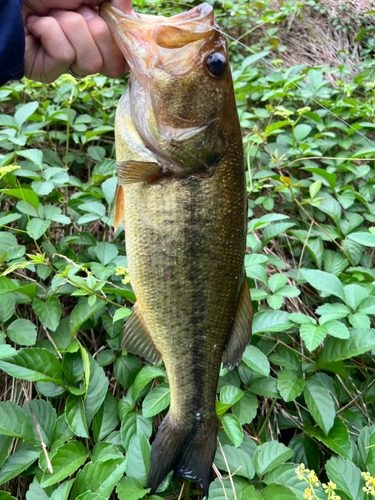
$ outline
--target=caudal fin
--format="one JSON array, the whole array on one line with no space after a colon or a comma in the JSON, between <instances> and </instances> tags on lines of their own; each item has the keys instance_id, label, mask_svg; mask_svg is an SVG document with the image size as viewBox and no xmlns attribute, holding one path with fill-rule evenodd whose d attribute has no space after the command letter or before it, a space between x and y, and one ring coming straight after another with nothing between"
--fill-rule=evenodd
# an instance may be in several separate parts
<instances>
[{"instance_id":1,"label":"caudal fin","mask_svg":"<svg viewBox=\"0 0 375 500\"><path fill-rule=\"evenodd\" d=\"M146 488L151 488L151 493L154 493L164 478L171 470L175 471L174 477L183 477L191 479L199 483L207 500L210 480L211 469L216 450L217 432L217 419L215 415L207 422L201 421L197 421L192 428L186 430L181 427L174 424L168 414L159 428L157 435L152 447L150 469Z\"/></svg>"}]
</instances>

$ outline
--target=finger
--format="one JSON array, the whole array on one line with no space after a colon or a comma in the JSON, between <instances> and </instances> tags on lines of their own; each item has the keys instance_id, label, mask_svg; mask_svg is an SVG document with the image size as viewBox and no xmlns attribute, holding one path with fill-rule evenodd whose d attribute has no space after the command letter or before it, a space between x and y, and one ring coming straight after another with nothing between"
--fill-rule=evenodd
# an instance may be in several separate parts
<instances>
[{"instance_id":1,"label":"finger","mask_svg":"<svg viewBox=\"0 0 375 500\"><path fill-rule=\"evenodd\" d=\"M112 5L124 13L124 14L135 15L135 14L132 7L132 0L112 0L111 3Z\"/></svg>"},{"instance_id":2,"label":"finger","mask_svg":"<svg viewBox=\"0 0 375 500\"><path fill-rule=\"evenodd\" d=\"M100 73L111 78L118 78L128 69L125 59L112 36L109 28L105 21L97 14L87 7L81 7L76 11L86 19L87 25L94 40L102 56L103 64Z\"/></svg>"},{"instance_id":3,"label":"finger","mask_svg":"<svg viewBox=\"0 0 375 500\"><path fill-rule=\"evenodd\" d=\"M91 34L85 18L77 12L64 11L58 10L54 10L49 13L55 17L62 29L66 37L75 50L76 58L71 67L74 72L82 76L100 72L103 66L103 59L101 53L94 40ZM92 16L96 15L92 10Z\"/></svg>"},{"instance_id":4,"label":"finger","mask_svg":"<svg viewBox=\"0 0 375 500\"><path fill-rule=\"evenodd\" d=\"M68 69L76 57L75 51L56 19L52 17L47 17L29 16L26 21L27 27L30 33L26 38L25 65L25 75L30 78L38 80L44 83L49 83L53 81Z\"/></svg>"}]
</instances>

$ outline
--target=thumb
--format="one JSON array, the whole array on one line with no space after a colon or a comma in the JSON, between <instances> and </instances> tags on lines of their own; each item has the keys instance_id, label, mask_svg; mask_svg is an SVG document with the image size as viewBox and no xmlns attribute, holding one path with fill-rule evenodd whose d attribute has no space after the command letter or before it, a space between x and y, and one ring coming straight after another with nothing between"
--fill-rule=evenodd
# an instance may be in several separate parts
<instances>
[{"instance_id":1,"label":"thumb","mask_svg":"<svg viewBox=\"0 0 375 500\"><path fill-rule=\"evenodd\" d=\"M112 0L111 3L114 7L118 9L125 14L136 16L135 15L132 5L132 0Z\"/></svg>"}]
</instances>

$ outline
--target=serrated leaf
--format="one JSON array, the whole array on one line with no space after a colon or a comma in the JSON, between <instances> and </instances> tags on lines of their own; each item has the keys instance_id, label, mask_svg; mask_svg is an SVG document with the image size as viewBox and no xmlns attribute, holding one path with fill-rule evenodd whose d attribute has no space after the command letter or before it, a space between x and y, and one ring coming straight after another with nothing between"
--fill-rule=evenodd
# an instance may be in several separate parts
<instances>
[{"instance_id":1,"label":"serrated leaf","mask_svg":"<svg viewBox=\"0 0 375 500\"><path fill-rule=\"evenodd\" d=\"M89 319L99 310L105 305L105 302L98 298L94 304L90 306L87 299L83 300L76 305L73 310L71 315L71 319L73 322L75 329L77 330Z\"/></svg>"},{"instance_id":2,"label":"serrated leaf","mask_svg":"<svg viewBox=\"0 0 375 500\"><path fill-rule=\"evenodd\" d=\"M262 495L264 500L275 500L273 499L282 500L295 500L296 498L292 488L282 485L276 484L272 484L268 486L262 491Z\"/></svg>"},{"instance_id":3,"label":"serrated leaf","mask_svg":"<svg viewBox=\"0 0 375 500\"><path fill-rule=\"evenodd\" d=\"M319 291L323 292L327 295L334 295L340 298L345 301L344 289L339 279L335 276L331 274L322 271L316 270L307 270L305 269L301 271L303 276L309 284Z\"/></svg>"},{"instance_id":4,"label":"serrated leaf","mask_svg":"<svg viewBox=\"0 0 375 500\"><path fill-rule=\"evenodd\" d=\"M100 242L95 248L96 254L100 262L105 266L114 260L118 255L118 250L114 244L104 242Z\"/></svg>"},{"instance_id":5,"label":"serrated leaf","mask_svg":"<svg viewBox=\"0 0 375 500\"><path fill-rule=\"evenodd\" d=\"M46 382L61 381L62 377L62 371L61 366L57 358L49 351L45 349L35 348L30 349L20 349L15 356L10 357L0 360L0 368L10 375L25 380Z\"/></svg>"},{"instance_id":6,"label":"serrated leaf","mask_svg":"<svg viewBox=\"0 0 375 500\"><path fill-rule=\"evenodd\" d=\"M324 327L327 329L328 333L329 334L334 337L342 339L347 339L350 337L350 333L348 329L344 324L340 322L335 320L336 321L329 321L331 322L324 323Z\"/></svg>"},{"instance_id":7,"label":"serrated leaf","mask_svg":"<svg viewBox=\"0 0 375 500\"><path fill-rule=\"evenodd\" d=\"M368 232L356 232L358 233L353 233L349 234L347 238L350 240L354 241L359 244L364 246L371 247L375 247L375 235Z\"/></svg>"},{"instance_id":8,"label":"serrated leaf","mask_svg":"<svg viewBox=\"0 0 375 500\"><path fill-rule=\"evenodd\" d=\"M263 376L268 377L270 373L270 365L268 360L264 353L254 346L249 345L246 349L243 355L243 362L253 370Z\"/></svg>"},{"instance_id":9,"label":"serrated leaf","mask_svg":"<svg viewBox=\"0 0 375 500\"><path fill-rule=\"evenodd\" d=\"M81 437L85 438L89 438L88 428L87 424L85 411L84 404L81 397L76 395L70 394L67 399L65 409L65 417L70 429L74 432L75 435Z\"/></svg>"},{"instance_id":10,"label":"serrated leaf","mask_svg":"<svg viewBox=\"0 0 375 500\"><path fill-rule=\"evenodd\" d=\"M113 317L113 323L114 323L121 319L130 317L130 316L132 313L131 309L127 308L118 308L115 313Z\"/></svg>"},{"instance_id":11,"label":"serrated leaf","mask_svg":"<svg viewBox=\"0 0 375 500\"><path fill-rule=\"evenodd\" d=\"M288 402L293 400L297 398L301 393L304 388L305 382L303 378L298 375L295 371L285 369L280 372L279 373L277 382L277 386L280 394L284 401Z\"/></svg>"},{"instance_id":12,"label":"serrated leaf","mask_svg":"<svg viewBox=\"0 0 375 500\"><path fill-rule=\"evenodd\" d=\"M53 470L53 474L46 470L41 479L41 487L45 488L61 481L75 472L80 467L84 464L88 456L88 454L81 442L77 441L69 441L69 442L61 446L54 457L52 458L51 463Z\"/></svg>"},{"instance_id":13,"label":"serrated leaf","mask_svg":"<svg viewBox=\"0 0 375 500\"><path fill-rule=\"evenodd\" d=\"M46 302L40 299L35 299L33 303L33 308L37 314L42 323L48 328L53 331L55 331L59 324L61 316L61 305L59 300L55 297L51 297L50 299L46 301Z\"/></svg>"},{"instance_id":14,"label":"serrated leaf","mask_svg":"<svg viewBox=\"0 0 375 500\"><path fill-rule=\"evenodd\" d=\"M35 440L32 426L27 415L22 408L13 402L8 401L6 402L0 402L0 434L7 435L19 439L24 439L32 443L36 442Z\"/></svg>"},{"instance_id":15,"label":"serrated leaf","mask_svg":"<svg viewBox=\"0 0 375 500\"><path fill-rule=\"evenodd\" d=\"M304 394L307 405L314 419L327 436L333 425L336 413L334 403L328 390L317 378L308 378L305 383Z\"/></svg>"},{"instance_id":16,"label":"serrated leaf","mask_svg":"<svg viewBox=\"0 0 375 500\"><path fill-rule=\"evenodd\" d=\"M232 474L236 471L236 475L251 479L255 476L255 471L253 463L249 455L241 449L239 449L229 445L223 445L222 449L218 446L214 460L215 465L221 470L225 472L225 473L230 472ZM229 467L229 472L224 459L224 455L226 460Z\"/></svg>"},{"instance_id":17,"label":"serrated leaf","mask_svg":"<svg viewBox=\"0 0 375 500\"><path fill-rule=\"evenodd\" d=\"M143 434L137 435L129 446L127 453L128 460L127 469L127 476L137 479L143 486L146 485L147 479L148 474L150 466L150 462L151 448L147 437Z\"/></svg>"},{"instance_id":18,"label":"serrated leaf","mask_svg":"<svg viewBox=\"0 0 375 500\"><path fill-rule=\"evenodd\" d=\"M36 461L39 456L41 452L41 448L38 446L23 448L17 451L9 457L0 470L0 485L4 484L20 474L27 469Z\"/></svg>"},{"instance_id":19,"label":"serrated leaf","mask_svg":"<svg viewBox=\"0 0 375 500\"><path fill-rule=\"evenodd\" d=\"M327 330L325 326L318 326L308 323L301 325L300 330L300 335L310 352L314 351L323 341L327 334Z\"/></svg>"},{"instance_id":20,"label":"serrated leaf","mask_svg":"<svg viewBox=\"0 0 375 500\"><path fill-rule=\"evenodd\" d=\"M232 482L228 479L220 480L217 478L210 484L209 491L209 500L233 500L237 499L242 498L242 493L246 491L250 488L249 496L246 496L246 500L263 500L261 496L252 488L244 478L238 477L236 475L232 478ZM222 489L224 484L224 490Z\"/></svg>"},{"instance_id":21,"label":"serrated leaf","mask_svg":"<svg viewBox=\"0 0 375 500\"><path fill-rule=\"evenodd\" d=\"M150 489L143 489L141 483L134 478L130 477L123 477L119 482L117 486L116 491L119 500L139 500L146 496L150 491Z\"/></svg>"},{"instance_id":22,"label":"serrated leaf","mask_svg":"<svg viewBox=\"0 0 375 500\"><path fill-rule=\"evenodd\" d=\"M32 218L28 223L26 229L26 230L30 237L35 238L33 239L37 240L46 232L52 222L49 220L45 220L38 218Z\"/></svg>"},{"instance_id":23,"label":"serrated leaf","mask_svg":"<svg viewBox=\"0 0 375 500\"><path fill-rule=\"evenodd\" d=\"M227 414L222 417L222 422L225 432L235 447L239 447L243 440L243 430L239 421L234 414Z\"/></svg>"},{"instance_id":24,"label":"serrated leaf","mask_svg":"<svg viewBox=\"0 0 375 500\"><path fill-rule=\"evenodd\" d=\"M280 366L284 368L290 369L298 371L300 366L300 362L297 354L290 349L283 347L273 353L269 356L269 360L274 364Z\"/></svg>"},{"instance_id":25,"label":"serrated leaf","mask_svg":"<svg viewBox=\"0 0 375 500\"><path fill-rule=\"evenodd\" d=\"M321 429L307 425L304 427L304 431L312 437L322 442L327 446L333 451L341 456L345 458L352 459L352 447L350 438L348 430L346 426L342 420L337 416L334 421L334 424L328 434L325 434Z\"/></svg>"},{"instance_id":26,"label":"serrated leaf","mask_svg":"<svg viewBox=\"0 0 375 500\"><path fill-rule=\"evenodd\" d=\"M111 459L104 462L99 461L87 463L84 468L78 472L71 495L71 499L74 500L80 495L87 491L91 491L92 493L96 493L105 499L109 499L116 484L121 478L126 468L127 458L119 458L117 459Z\"/></svg>"},{"instance_id":27,"label":"serrated leaf","mask_svg":"<svg viewBox=\"0 0 375 500\"><path fill-rule=\"evenodd\" d=\"M138 357L131 354L126 354L128 355L123 355L116 359L115 366L115 375L116 379L120 384L126 388L129 388L133 383L137 375L140 371L142 367Z\"/></svg>"},{"instance_id":28,"label":"serrated leaf","mask_svg":"<svg viewBox=\"0 0 375 500\"><path fill-rule=\"evenodd\" d=\"M109 382L106 376L102 367L92 358L90 358L90 378L87 391L85 403L86 416L88 424L90 425L95 414L96 414L103 402L107 393Z\"/></svg>"},{"instance_id":29,"label":"serrated leaf","mask_svg":"<svg viewBox=\"0 0 375 500\"><path fill-rule=\"evenodd\" d=\"M248 391L245 391L243 397L233 405L232 412L237 418L241 425L247 424L252 422L255 417L257 413L258 405L258 400L256 396Z\"/></svg>"},{"instance_id":30,"label":"serrated leaf","mask_svg":"<svg viewBox=\"0 0 375 500\"><path fill-rule=\"evenodd\" d=\"M329 479L336 484L338 489L343 492L352 500L364 500L366 496L363 490L365 483L360 470L351 460L337 457L333 457L326 462L326 469Z\"/></svg>"},{"instance_id":31,"label":"serrated leaf","mask_svg":"<svg viewBox=\"0 0 375 500\"><path fill-rule=\"evenodd\" d=\"M15 311L15 305L16 303L15 298L13 293L6 293L1 296L0 305L0 323L4 323L13 316L13 315Z\"/></svg>"},{"instance_id":32,"label":"serrated leaf","mask_svg":"<svg viewBox=\"0 0 375 500\"><path fill-rule=\"evenodd\" d=\"M123 418L121 424L121 431L120 429L122 443L125 449L128 450L130 445L137 434L138 435L144 434L147 438L151 437L152 431L152 420L146 418L139 414L139 412L129 411Z\"/></svg>"},{"instance_id":33,"label":"serrated leaf","mask_svg":"<svg viewBox=\"0 0 375 500\"><path fill-rule=\"evenodd\" d=\"M35 344L37 336L36 326L30 321L26 319L17 319L10 324L7 329L7 334L10 339L17 344L26 346Z\"/></svg>"},{"instance_id":34,"label":"serrated leaf","mask_svg":"<svg viewBox=\"0 0 375 500\"><path fill-rule=\"evenodd\" d=\"M275 398L280 398L277 387L277 383L276 379L270 376L266 378L259 376L256 378L252 378L251 383L248 387L249 391L260 396Z\"/></svg>"},{"instance_id":35,"label":"serrated leaf","mask_svg":"<svg viewBox=\"0 0 375 500\"><path fill-rule=\"evenodd\" d=\"M277 332L284 331L293 325L293 323L289 322L289 313L282 311L267 311L259 312L254 315L253 324L253 330L252 328L253 335L257 333Z\"/></svg>"},{"instance_id":36,"label":"serrated leaf","mask_svg":"<svg viewBox=\"0 0 375 500\"><path fill-rule=\"evenodd\" d=\"M153 366L145 366L137 375L134 381L133 387L133 391L132 395L133 397L133 402L137 396L149 382L155 378L160 377L167 378L166 372L160 368Z\"/></svg>"},{"instance_id":37,"label":"serrated leaf","mask_svg":"<svg viewBox=\"0 0 375 500\"><path fill-rule=\"evenodd\" d=\"M147 395L143 402L142 409L143 407L143 416L147 418L152 417L156 415L168 407L170 403L170 391L169 384L163 383L156 387L151 391Z\"/></svg>"},{"instance_id":38,"label":"serrated leaf","mask_svg":"<svg viewBox=\"0 0 375 500\"><path fill-rule=\"evenodd\" d=\"M41 432L44 441L47 446L50 446L53 440L53 429L57 420L56 411L53 407L50 402L40 399L34 399L29 402L35 418L38 423L40 432ZM26 413L29 417L29 420L33 428L34 435L34 439L36 443L40 443L40 437L38 432L28 404L25 404L24 409Z\"/></svg>"},{"instance_id":39,"label":"serrated leaf","mask_svg":"<svg viewBox=\"0 0 375 500\"><path fill-rule=\"evenodd\" d=\"M280 443L276 441L271 441L265 443L257 448L255 452L253 460L256 473L261 477L268 472L274 470L281 464L286 461L290 459L294 454L293 450Z\"/></svg>"},{"instance_id":40,"label":"serrated leaf","mask_svg":"<svg viewBox=\"0 0 375 500\"><path fill-rule=\"evenodd\" d=\"M329 338L326 342L321 352L319 360L319 367L321 367L327 363L348 359L362 354L375 348L375 329L351 329L349 339L343 339Z\"/></svg>"},{"instance_id":41,"label":"serrated leaf","mask_svg":"<svg viewBox=\"0 0 375 500\"><path fill-rule=\"evenodd\" d=\"M105 438L108 434L114 430L120 422L117 409L117 403L116 398L109 393L111 392L107 392L103 403L98 411L95 415L93 419L93 435L96 442L100 440Z\"/></svg>"},{"instance_id":42,"label":"serrated leaf","mask_svg":"<svg viewBox=\"0 0 375 500\"><path fill-rule=\"evenodd\" d=\"M231 385L226 385L221 389L220 394L220 402L227 405L233 405L243 397L244 393L242 390L235 386Z\"/></svg>"}]
</instances>

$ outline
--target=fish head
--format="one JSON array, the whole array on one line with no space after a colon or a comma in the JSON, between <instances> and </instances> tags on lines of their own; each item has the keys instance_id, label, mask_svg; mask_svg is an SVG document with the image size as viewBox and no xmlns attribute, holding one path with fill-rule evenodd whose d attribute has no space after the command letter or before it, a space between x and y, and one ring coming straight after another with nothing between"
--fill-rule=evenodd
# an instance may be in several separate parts
<instances>
[{"instance_id":1,"label":"fish head","mask_svg":"<svg viewBox=\"0 0 375 500\"><path fill-rule=\"evenodd\" d=\"M100 13L109 26L114 37L130 66L130 105L133 122L146 147L164 161L171 172L178 175L196 174L211 175L228 148L229 144L238 138L239 128L226 40L215 21L212 5L204 3L185 13L170 17L143 15L134 16L126 15L107 2L100 6Z\"/></svg>"}]
</instances>

